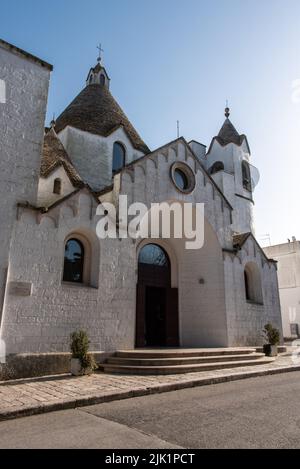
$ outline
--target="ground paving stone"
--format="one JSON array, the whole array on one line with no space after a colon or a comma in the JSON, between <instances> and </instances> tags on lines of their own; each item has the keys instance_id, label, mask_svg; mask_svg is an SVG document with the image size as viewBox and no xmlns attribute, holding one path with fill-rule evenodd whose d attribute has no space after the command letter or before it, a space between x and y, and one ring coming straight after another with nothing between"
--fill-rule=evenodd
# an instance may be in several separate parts
<instances>
[{"instance_id":1,"label":"ground paving stone","mask_svg":"<svg viewBox=\"0 0 300 469\"><path fill-rule=\"evenodd\" d=\"M289 352L279 357L273 362L268 364L210 371L189 373L183 375L141 376L111 375L103 373L96 373L90 376L74 377L68 375L21 380L0 383L0 419L11 418L54 410L98 403L104 401L115 400L158 392L233 380L268 374L300 370L300 363L294 363Z\"/></svg>"}]
</instances>

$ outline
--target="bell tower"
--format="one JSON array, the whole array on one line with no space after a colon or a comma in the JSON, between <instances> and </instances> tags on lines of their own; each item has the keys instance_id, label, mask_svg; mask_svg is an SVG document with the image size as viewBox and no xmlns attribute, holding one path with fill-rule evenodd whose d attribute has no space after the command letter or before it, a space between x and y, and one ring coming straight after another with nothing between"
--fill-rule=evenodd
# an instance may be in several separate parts
<instances>
[{"instance_id":1,"label":"bell tower","mask_svg":"<svg viewBox=\"0 0 300 469\"><path fill-rule=\"evenodd\" d=\"M206 167L211 176L219 186L226 197L233 207L233 219L232 228L235 233L254 232L253 208L254 204L253 195L254 186L258 181L258 173L256 169L250 165L250 149L246 135L239 134L229 118L230 116L230 110L228 106L225 109L225 120L217 136L213 138L206 156Z\"/></svg>"},{"instance_id":2,"label":"bell tower","mask_svg":"<svg viewBox=\"0 0 300 469\"><path fill-rule=\"evenodd\" d=\"M99 53L96 66L90 69L90 70L87 77L86 84L87 86L93 84L98 84L104 86L108 89L109 89L110 85L110 79L107 73L105 68L102 63L102 54L103 50L100 43L98 47Z\"/></svg>"}]
</instances>

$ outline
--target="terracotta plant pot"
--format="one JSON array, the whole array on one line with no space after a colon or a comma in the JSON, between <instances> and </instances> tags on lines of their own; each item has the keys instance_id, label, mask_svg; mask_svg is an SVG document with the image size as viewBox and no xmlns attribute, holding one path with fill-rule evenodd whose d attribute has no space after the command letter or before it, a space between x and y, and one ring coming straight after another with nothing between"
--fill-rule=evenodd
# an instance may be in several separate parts
<instances>
[{"instance_id":1,"label":"terracotta plant pot","mask_svg":"<svg viewBox=\"0 0 300 469\"><path fill-rule=\"evenodd\" d=\"M278 349L277 345L265 344L263 348L263 350L266 356L270 357L274 357L278 355Z\"/></svg>"}]
</instances>

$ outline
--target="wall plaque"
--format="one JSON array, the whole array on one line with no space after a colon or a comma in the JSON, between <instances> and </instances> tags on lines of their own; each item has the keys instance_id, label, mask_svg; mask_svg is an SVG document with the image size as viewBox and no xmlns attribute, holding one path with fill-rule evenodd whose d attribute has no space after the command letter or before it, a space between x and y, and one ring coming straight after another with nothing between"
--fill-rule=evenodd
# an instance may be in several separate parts
<instances>
[{"instance_id":1,"label":"wall plaque","mask_svg":"<svg viewBox=\"0 0 300 469\"><path fill-rule=\"evenodd\" d=\"M32 288L32 283L27 282L23 282L11 281L13 282L9 282L9 293L10 295L21 296L31 296Z\"/></svg>"}]
</instances>

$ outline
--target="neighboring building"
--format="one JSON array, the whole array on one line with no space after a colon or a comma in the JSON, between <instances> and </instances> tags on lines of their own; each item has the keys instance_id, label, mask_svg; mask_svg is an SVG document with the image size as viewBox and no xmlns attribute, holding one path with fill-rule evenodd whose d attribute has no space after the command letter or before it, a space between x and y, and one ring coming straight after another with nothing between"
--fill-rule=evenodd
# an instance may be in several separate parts
<instances>
[{"instance_id":1,"label":"neighboring building","mask_svg":"<svg viewBox=\"0 0 300 469\"><path fill-rule=\"evenodd\" d=\"M282 317L283 330L284 338L299 337L300 333L300 241L298 241L293 236L292 240L287 243L271 246L264 248L266 255L275 259L278 263L278 278Z\"/></svg>"},{"instance_id":2,"label":"neighboring building","mask_svg":"<svg viewBox=\"0 0 300 469\"><path fill-rule=\"evenodd\" d=\"M40 167L38 157L33 161L36 172L41 166L36 205L28 195L29 204L19 204L9 251L9 269L1 333L9 353L68 351L70 332L80 328L87 330L94 350L110 351L145 346L170 346L201 347L255 345L261 343L261 330L268 321L281 329L281 317L278 291L276 263L267 257L255 239L253 229L253 190L250 167L250 151L246 136L238 133L229 119L229 108L225 110L226 119L218 135L214 137L208 151L204 145L195 141L188 143L181 137L153 151L149 149L112 96L107 72L100 61L89 72L85 87L45 133L43 155ZM98 239L95 228L99 219L96 212L99 203L112 202L118 210L119 195L127 195L130 202L143 202L149 209L153 202L205 203L205 240L203 248L196 250L185 250L186 238L156 239ZM22 155L18 135L13 160ZM18 192L14 202L25 202ZM35 125L42 131L40 119Z\"/></svg>"},{"instance_id":3,"label":"neighboring building","mask_svg":"<svg viewBox=\"0 0 300 469\"><path fill-rule=\"evenodd\" d=\"M1 227L0 232L0 323L9 259L10 244L13 225L17 217L17 202L27 202L33 205L36 204L38 184L43 142L45 117L50 73L52 66L24 51L0 39L0 123L0 223Z\"/></svg>"}]
</instances>

